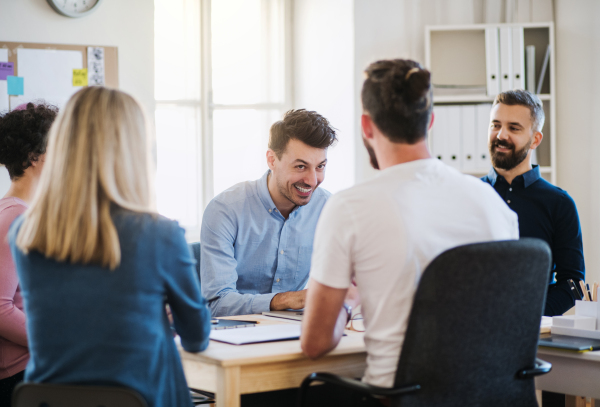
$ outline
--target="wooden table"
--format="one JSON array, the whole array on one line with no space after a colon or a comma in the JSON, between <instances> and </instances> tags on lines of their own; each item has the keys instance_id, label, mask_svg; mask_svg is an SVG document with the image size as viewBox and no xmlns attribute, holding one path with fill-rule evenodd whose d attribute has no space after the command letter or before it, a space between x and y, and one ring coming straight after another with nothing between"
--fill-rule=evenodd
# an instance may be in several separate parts
<instances>
[{"instance_id":1,"label":"wooden table","mask_svg":"<svg viewBox=\"0 0 600 407\"><path fill-rule=\"evenodd\" d=\"M351 377L361 377L366 369L366 351L363 338L364 334L352 331L346 331L347 336L343 337L335 350L317 361L311 361L302 354L299 340L235 346L210 340L209 348L200 353L190 353L179 348L187 382L190 387L216 393L216 407L239 407L242 394L262 392L299 387L303 379L312 372L324 371ZM231 319L257 320L262 324L299 324L299 322L259 315L250 315Z\"/></svg>"},{"instance_id":2,"label":"wooden table","mask_svg":"<svg viewBox=\"0 0 600 407\"><path fill-rule=\"evenodd\" d=\"M592 406L600 406L600 351L578 353L544 348L538 348L538 357L553 364L552 369L550 373L536 377L535 381L536 385L536 389L561 393L568 395L574 395L592 398ZM581 405L581 397L568 396L566 402L566 406L572 406Z\"/></svg>"}]
</instances>

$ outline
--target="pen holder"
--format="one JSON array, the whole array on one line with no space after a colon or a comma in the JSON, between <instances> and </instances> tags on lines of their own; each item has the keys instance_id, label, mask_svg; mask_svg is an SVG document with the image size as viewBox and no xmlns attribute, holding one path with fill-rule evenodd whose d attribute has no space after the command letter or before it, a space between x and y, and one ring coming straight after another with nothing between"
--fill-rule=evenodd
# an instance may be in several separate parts
<instances>
[{"instance_id":1,"label":"pen holder","mask_svg":"<svg viewBox=\"0 0 600 407\"><path fill-rule=\"evenodd\" d=\"M575 307L575 315L578 316L594 317L596 319L596 323L594 329L597 330L600 325L599 321L600 319L600 302L584 301L577 300Z\"/></svg>"}]
</instances>

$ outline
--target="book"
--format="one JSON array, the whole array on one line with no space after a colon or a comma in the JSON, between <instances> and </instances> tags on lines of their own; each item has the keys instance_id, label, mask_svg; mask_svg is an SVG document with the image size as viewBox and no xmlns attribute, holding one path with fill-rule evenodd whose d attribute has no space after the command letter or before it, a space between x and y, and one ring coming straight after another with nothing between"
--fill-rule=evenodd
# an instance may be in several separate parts
<instances>
[{"instance_id":1,"label":"book","mask_svg":"<svg viewBox=\"0 0 600 407\"><path fill-rule=\"evenodd\" d=\"M554 334L544 334L540 338L537 346L582 352L596 350L600 350L600 339L596 339Z\"/></svg>"}]
</instances>

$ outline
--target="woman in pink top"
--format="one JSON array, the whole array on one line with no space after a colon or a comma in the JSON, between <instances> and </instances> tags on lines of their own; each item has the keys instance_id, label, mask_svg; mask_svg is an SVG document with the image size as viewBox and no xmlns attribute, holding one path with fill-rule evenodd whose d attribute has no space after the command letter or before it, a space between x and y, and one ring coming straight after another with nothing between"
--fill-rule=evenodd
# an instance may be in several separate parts
<instances>
[{"instance_id":1,"label":"woman in pink top","mask_svg":"<svg viewBox=\"0 0 600 407\"><path fill-rule=\"evenodd\" d=\"M23 379L23 373L29 358L23 304L16 272L6 237L10 226L14 219L25 211L33 197L42 170L47 141L48 131L57 114L57 107L29 103L18 107L10 113L0 114L0 164L4 165L8 171L11 182L9 190L0 201L0 406L10 406L12 391L15 385Z\"/></svg>"}]
</instances>

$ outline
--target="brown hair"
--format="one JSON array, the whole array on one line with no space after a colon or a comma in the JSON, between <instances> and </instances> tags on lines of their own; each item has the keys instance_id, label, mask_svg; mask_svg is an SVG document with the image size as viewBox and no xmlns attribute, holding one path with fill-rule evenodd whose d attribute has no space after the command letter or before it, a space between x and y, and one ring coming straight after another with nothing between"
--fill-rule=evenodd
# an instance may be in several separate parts
<instances>
[{"instance_id":1,"label":"brown hair","mask_svg":"<svg viewBox=\"0 0 600 407\"><path fill-rule=\"evenodd\" d=\"M545 115L542 102L537 96L528 91L519 89L502 92L497 95L494 101L494 106L500 103L511 106L516 105L524 106L529 108L532 121L532 128L536 131L541 131L545 121Z\"/></svg>"},{"instance_id":2,"label":"brown hair","mask_svg":"<svg viewBox=\"0 0 600 407\"><path fill-rule=\"evenodd\" d=\"M309 146L322 149L325 149L333 145L337 140L335 129L331 126L328 120L316 112L303 109L291 110L285 113L283 119L274 123L271 127L268 148L274 151L279 159L284 152L290 139L295 139L301 141Z\"/></svg>"},{"instance_id":3,"label":"brown hair","mask_svg":"<svg viewBox=\"0 0 600 407\"><path fill-rule=\"evenodd\" d=\"M414 144L426 137L432 110L432 94L430 76L430 72L422 68L420 64L411 60L395 59L377 61L369 65L365 71L366 78L363 84L361 97L364 111L369 115L375 124L392 142Z\"/></svg>"}]
</instances>

